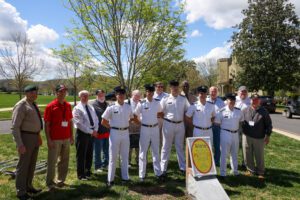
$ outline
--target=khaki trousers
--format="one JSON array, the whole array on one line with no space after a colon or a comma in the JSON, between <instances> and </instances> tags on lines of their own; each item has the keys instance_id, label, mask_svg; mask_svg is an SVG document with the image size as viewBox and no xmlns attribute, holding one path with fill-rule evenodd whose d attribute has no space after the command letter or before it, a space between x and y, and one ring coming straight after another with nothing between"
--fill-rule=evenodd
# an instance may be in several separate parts
<instances>
[{"instance_id":1,"label":"khaki trousers","mask_svg":"<svg viewBox=\"0 0 300 200\"><path fill-rule=\"evenodd\" d=\"M17 196L21 196L26 194L27 190L31 189L33 188L32 184L38 153L39 148L38 139L38 134L28 134L22 133L22 135L21 135L23 143L26 148L26 153L22 154L19 154L19 160L16 169L16 184Z\"/></svg>"},{"instance_id":2,"label":"khaki trousers","mask_svg":"<svg viewBox=\"0 0 300 200\"><path fill-rule=\"evenodd\" d=\"M68 171L69 161L70 143L70 139L67 139L63 140L53 140L54 146L52 149L48 149L48 161L47 159L48 166L47 171L46 184L48 187L54 185L55 183L54 178L55 180L56 170L56 162L57 164L57 183L63 183L66 179L66 178Z\"/></svg>"},{"instance_id":3,"label":"khaki trousers","mask_svg":"<svg viewBox=\"0 0 300 200\"><path fill-rule=\"evenodd\" d=\"M242 138L243 142L242 147L243 145L243 152L245 160L245 163L248 170L253 173L257 173L259 175L264 175L265 168L264 163L264 148L265 144L264 143L264 139L258 139L247 136L243 134ZM254 160L255 158L255 162L254 164ZM256 162L256 167L255 165Z\"/></svg>"}]
</instances>

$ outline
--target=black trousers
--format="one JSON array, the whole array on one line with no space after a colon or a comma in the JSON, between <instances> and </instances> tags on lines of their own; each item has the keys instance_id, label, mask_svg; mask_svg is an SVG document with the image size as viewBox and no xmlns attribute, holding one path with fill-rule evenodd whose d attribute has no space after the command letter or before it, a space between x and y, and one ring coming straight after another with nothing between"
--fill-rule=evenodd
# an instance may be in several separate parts
<instances>
[{"instance_id":1,"label":"black trousers","mask_svg":"<svg viewBox=\"0 0 300 200\"><path fill-rule=\"evenodd\" d=\"M78 129L76 131L75 145L76 143L76 156L77 170L77 174L78 178L83 178L91 175L91 171L93 155L93 137L89 134L87 134Z\"/></svg>"}]
</instances>

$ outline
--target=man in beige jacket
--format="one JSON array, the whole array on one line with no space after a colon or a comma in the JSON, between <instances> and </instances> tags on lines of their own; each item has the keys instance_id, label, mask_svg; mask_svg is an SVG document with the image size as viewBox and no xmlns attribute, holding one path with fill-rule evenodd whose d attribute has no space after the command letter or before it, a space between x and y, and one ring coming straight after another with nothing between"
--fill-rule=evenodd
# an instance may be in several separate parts
<instances>
[{"instance_id":1,"label":"man in beige jacket","mask_svg":"<svg viewBox=\"0 0 300 200\"><path fill-rule=\"evenodd\" d=\"M24 88L26 97L21 100L15 105L13 109L12 122L12 132L14 139L16 143L19 156L19 159L16 170L16 183L17 197L22 200L30 199L30 194L35 194L40 192L42 190L35 189L32 184L38 153L39 147L41 144L40 130L41 131L43 127L42 119L38 108L35 102L37 95L38 87L34 85L30 85Z\"/></svg>"}]
</instances>

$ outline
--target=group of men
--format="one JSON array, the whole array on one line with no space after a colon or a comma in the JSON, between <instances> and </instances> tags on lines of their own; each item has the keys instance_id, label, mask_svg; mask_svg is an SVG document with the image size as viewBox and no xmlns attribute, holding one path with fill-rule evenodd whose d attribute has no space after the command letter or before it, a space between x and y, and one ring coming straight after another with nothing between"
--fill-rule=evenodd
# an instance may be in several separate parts
<instances>
[{"instance_id":1,"label":"group of men","mask_svg":"<svg viewBox=\"0 0 300 200\"><path fill-rule=\"evenodd\" d=\"M268 112L260 106L259 97L256 93L249 99L247 88L242 85L238 91L238 97L231 93L227 94L225 103L219 96L217 87L198 86L197 90L198 96L192 95L189 91L189 84L187 80L182 83L182 92L178 81L174 80L169 82L170 94L164 92L164 86L162 82L145 85L145 98L141 99L141 94L139 90L132 91L132 99L126 99L126 88L119 86L113 89L117 100L109 105L105 98L104 90L96 90L96 100L89 102L89 92L85 90L79 92L80 102L72 109L70 104L65 99L67 88L63 85L58 85L55 89L57 98L47 105L44 113L45 131L47 139L48 153L48 163L46 183L50 191L56 187L64 187L69 165L70 146L75 142L76 150L77 178L83 181L91 178L93 154L95 165L95 172L100 172L108 166L107 187L114 185L115 172L118 159L120 159L122 183L127 183L130 179L128 171L130 155L130 149L136 149L136 161L139 167L138 174L141 182L146 178L147 153L150 145L151 149L154 174L160 180L167 178L167 172L173 141L175 145L180 173L184 174L186 169L184 149L185 137L209 137L214 150L214 163L220 167L220 177L226 177L226 158L230 153L232 174L238 175L238 161L237 157L239 148L240 136L242 136L243 152L244 161L247 168L245 175L250 176L257 174L260 178L264 178L264 145L269 142L269 137L272 131L272 123ZM32 183L39 146L42 142L40 132L43 128L42 116L35 102L37 98L38 87L30 85L25 88L25 97L14 106L12 121L12 132L16 142L19 155L19 161L16 172L16 180L17 198L22 199L29 199L30 195L41 191L33 187ZM76 130L74 142L73 125ZM55 172L57 166L57 178Z\"/></svg>"}]
</instances>

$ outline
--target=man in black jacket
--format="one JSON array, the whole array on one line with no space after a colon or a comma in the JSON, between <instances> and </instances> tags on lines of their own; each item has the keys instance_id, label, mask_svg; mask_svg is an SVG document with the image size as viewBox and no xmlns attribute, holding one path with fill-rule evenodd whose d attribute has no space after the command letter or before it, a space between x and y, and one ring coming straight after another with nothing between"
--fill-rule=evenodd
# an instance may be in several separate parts
<instances>
[{"instance_id":1,"label":"man in black jacket","mask_svg":"<svg viewBox=\"0 0 300 200\"><path fill-rule=\"evenodd\" d=\"M108 105L105 98L105 92L102 90L96 90L96 94L97 98L92 102L92 106L94 107L96 114L99 120L99 127L97 132L98 134L96 138L94 140L94 157L95 171L98 173L102 172L108 165L109 155L108 151L109 145L108 139L109 137L109 129L101 125L102 117L102 115L106 109Z\"/></svg>"},{"instance_id":2,"label":"man in black jacket","mask_svg":"<svg viewBox=\"0 0 300 200\"><path fill-rule=\"evenodd\" d=\"M242 142L243 150L247 171L245 175L250 176L257 173L259 179L264 179L265 166L264 165L264 148L269 142L272 131L272 122L269 114L267 110L260 106L260 102L259 95L256 94L251 96L251 106L243 110L244 116L245 121L243 125L243 135ZM255 163L253 162L255 157Z\"/></svg>"}]
</instances>

